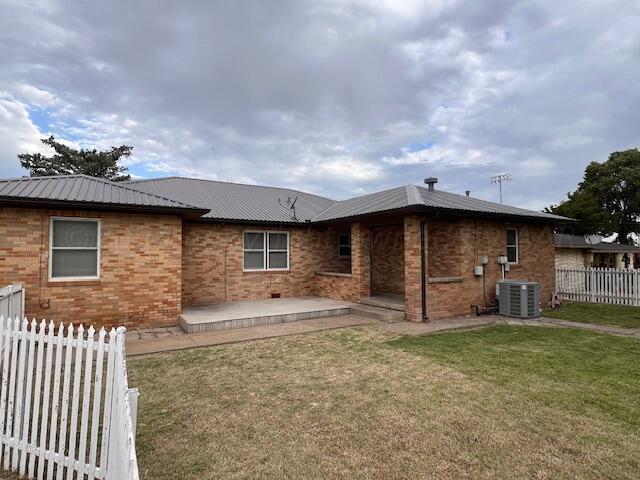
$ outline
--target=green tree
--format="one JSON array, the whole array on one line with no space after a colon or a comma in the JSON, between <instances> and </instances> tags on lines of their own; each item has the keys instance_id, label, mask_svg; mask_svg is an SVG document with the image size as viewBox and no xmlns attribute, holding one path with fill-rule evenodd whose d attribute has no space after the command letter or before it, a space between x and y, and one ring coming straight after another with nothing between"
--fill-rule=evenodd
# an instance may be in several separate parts
<instances>
[{"instance_id":1,"label":"green tree","mask_svg":"<svg viewBox=\"0 0 640 480\"><path fill-rule=\"evenodd\" d=\"M575 218L581 222L577 227L578 233L609 235L617 233L619 243L633 244L632 234L640 234L640 167L640 152L637 148L611 153L607 161L601 163L593 162L586 167L584 178L575 191L569 194L566 201L548 208L548 212Z\"/></svg>"},{"instance_id":2,"label":"green tree","mask_svg":"<svg viewBox=\"0 0 640 480\"><path fill-rule=\"evenodd\" d=\"M48 176L78 174L84 174L113 181L130 180L126 167L119 166L117 163L121 158L125 158L131 155L133 147L124 145L103 151L82 149L78 150L65 145L55 140L54 136L40 140L53 149L55 153L51 156L46 156L39 153L33 154L19 154L18 157L23 168L29 170L30 176Z\"/></svg>"}]
</instances>

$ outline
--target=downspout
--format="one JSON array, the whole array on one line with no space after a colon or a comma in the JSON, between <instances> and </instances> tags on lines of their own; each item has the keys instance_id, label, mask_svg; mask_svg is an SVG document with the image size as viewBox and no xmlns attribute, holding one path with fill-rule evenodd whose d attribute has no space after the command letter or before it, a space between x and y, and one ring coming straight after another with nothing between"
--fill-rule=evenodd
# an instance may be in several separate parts
<instances>
[{"instance_id":1,"label":"downspout","mask_svg":"<svg viewBox=\"0 0 640 480\"><path fill-rule=\"evenodd\" d=\"M429 322L428 312L427 307L427 291L426 272L425 249L425 229L426 219L423 219L420 224L420 248L421 270L421 304L422 322Z\"/></svg>"}]
</instances>

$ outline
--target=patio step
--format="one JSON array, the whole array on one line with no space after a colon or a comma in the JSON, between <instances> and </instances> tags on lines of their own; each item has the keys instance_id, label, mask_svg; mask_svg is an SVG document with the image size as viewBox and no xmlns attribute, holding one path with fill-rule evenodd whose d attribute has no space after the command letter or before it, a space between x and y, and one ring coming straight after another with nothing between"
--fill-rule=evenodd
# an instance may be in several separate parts
<instances>
[{"instance_id":1,"label":"patio step","mask_svg":"<svg viewBox=\"0 0 640 480\"><path fill-rule=\"evenodd\" d=\"M400 295L396 296L381 296L361 297L358 303L360 304L405 312L404 300Z\"/></svg>"},{"instance_id":2,"label":"patio step","mask_svg":"<svg viewBox=\"0 0 640 480\"><path fill-rule=\"evenodd\" d=\"M363 304L355 304L350 307L351 314L375 319L381 321L391 323L402 321L404 320L404 312L397 310L369 305Z\"/></svg>"}]
</instances>

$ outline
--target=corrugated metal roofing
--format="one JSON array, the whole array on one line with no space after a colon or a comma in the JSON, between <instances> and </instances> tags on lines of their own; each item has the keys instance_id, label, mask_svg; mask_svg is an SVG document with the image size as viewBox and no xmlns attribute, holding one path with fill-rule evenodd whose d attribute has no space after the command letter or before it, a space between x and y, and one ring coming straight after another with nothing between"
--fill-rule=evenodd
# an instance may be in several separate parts
<instances>
[{"instance_id":1,"label":"corrugated metal roofing","mask_svg":"<svg viewBox=\"0 0 640 480\"><path fill-rule=\"evenodd\" d=\"M478 213L556 221L568 221L565 217L499 204L465 196L437 190L431 191L426 188L413 185L408 185L335 203L323 212L312 219L314 221L325 221L399 209L406 207L421 207L456 212Z\"/></svg>"},{"instance_id":2,"label":"corrugated metal roofing","mask_svg":"<svg viewBox=\"0 0 640 480\"><path fill-rule=\"evenodd\" d=\"M309 220L336 202L327 198L289 189L178 177L162 178L126 182L135 189L164 196L211 210L202 218L229 220L283 223L292 222L303 222ZM293 211L286 205L297 198L295 209L297 221L293 216Z\"/></svg>"},{"instance_id":3,"label":"corrugated metal roofing","mask_svg":"<svg viewBox=\"0 0 640 480\"><path fill-rule=\"evenodd\" d=\"M64 176L27 177L11 179L0 179L0 200L21 200L37 202L38 201L56 203L77 203L99 204L138 207L146 209L163 209L202 210L197 207L159 195L143 192L122 183L117 183L85 175L66 175Z\"/></svg>"},{"instance_id":4,"label":"corrugated metal roofing","mask_svg":"<svg viewBox=\"0 0 640 480\"><path fill-rule=\"evenodd\" d=\"M29 177L0 180L0 200L25 201L59 203L107 205L145 209L180 209L202 214L204 219L282 223L322 222L396 210L407 207L426 208L461 213L475 213L555 221L570 220L563 217L490 202L437 190L433 191L413 185L399 187L338 202L324 197L285 188L269 187L178 177L173 177L117 183L84 175L71 175L48 177ZM295 199L295 216L289 207Z\"/></svg>"}]
</instances>

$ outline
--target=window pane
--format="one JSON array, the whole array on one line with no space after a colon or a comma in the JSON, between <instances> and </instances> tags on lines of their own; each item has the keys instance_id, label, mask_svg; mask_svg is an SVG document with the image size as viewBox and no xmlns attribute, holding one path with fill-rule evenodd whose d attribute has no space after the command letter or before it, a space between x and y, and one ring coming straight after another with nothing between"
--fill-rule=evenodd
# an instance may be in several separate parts
<instances>
[{"instance_id":1,"label":"window pane","mask_svg":"<svg viewBox=\"0 0 640 480\"><path fill-rule=\"evenodd\" d=\"M508 229L507 232L507 245L516 245L516 230L512 229Z\"/></svg>"},{"instance_id":2,"label":"window pane","mask_svg":"<svg viewBox=\"0 0 640 480\"><path fill-rule=\"evenodd\" d=\"M517 262L517 248L514 246L511 246L507 247L507 253L508 261L511 262Z\"/></svg>"},{"instance_id":3,"label":"window pane","mask_svg":"<svg viewBox=\"0 0 640 480\"><path fill-rule=\"evenodd\" d=\"M269 268L275 269L276 268L287 268L287 252L269 252Z\"/></svg>"},{"instance_id":4,"label":"window pane","mask_svg":"<svg viewBox=\"0 0 640 480\"><path fill-rule=\"evenodd\" d=\"M351 249L350 247L340 246L339 249L339 255L342 256L350 256L351 254Z\"/></svg>"},{"instance_id":5,"label":"window pane","mask_svg":"<svg viewBox=\"0 0 640 480\"><path fill-rule=\"evenodd\" d=\"M260 250L264 249L264 233L244 233L244 248L247 249L260 249Z\"/></svg>"},{"instance_id":6,"label":"window pane","mask_svg":"<svg viewBox=\"0 0 640 480\"><path fill-rule=\"evenodd\" d=\"M54 250L52 253L52 277L93 277L97 276L97 250Z\"/></svg>"},{"instance_id":7,"label":"window pane","mask_svg":"<svg viewBox=\"0 0 640 480\"><path fill-rule=\"evenodd\" d=\"M244 269L264 269L264 257L262 252L244 252Z\"/></svg>"},{"instance_id":8,"label":"window pane","mask_svg":"<svg viewBox=\"0 0 640 480\"><path fill-rule=\"evenodd\" d=\"M269 233L269 250L287 250L287 235L279 233Z\"/></svg>"},{"instance_id":9,"label":"window pane","mask_svg":"<svg viewBox=\"0 0 640 480\"><path fill-rule=\"evenodd\" d=\"M349 246L350 244L350 235L348 234L340 234L339 237L339 245L342 246Z\"/></svg>"},{"instance_id":10,"label":"window pane","mask_svg":"<svg viewBox=\"0 0 640 480\"><path fill-rule=\"evenodd\" d=\"M53 220L53 247L97 247L98 227L97 222L89 221L79 221Z\"/></svg>"}]
</instances>

